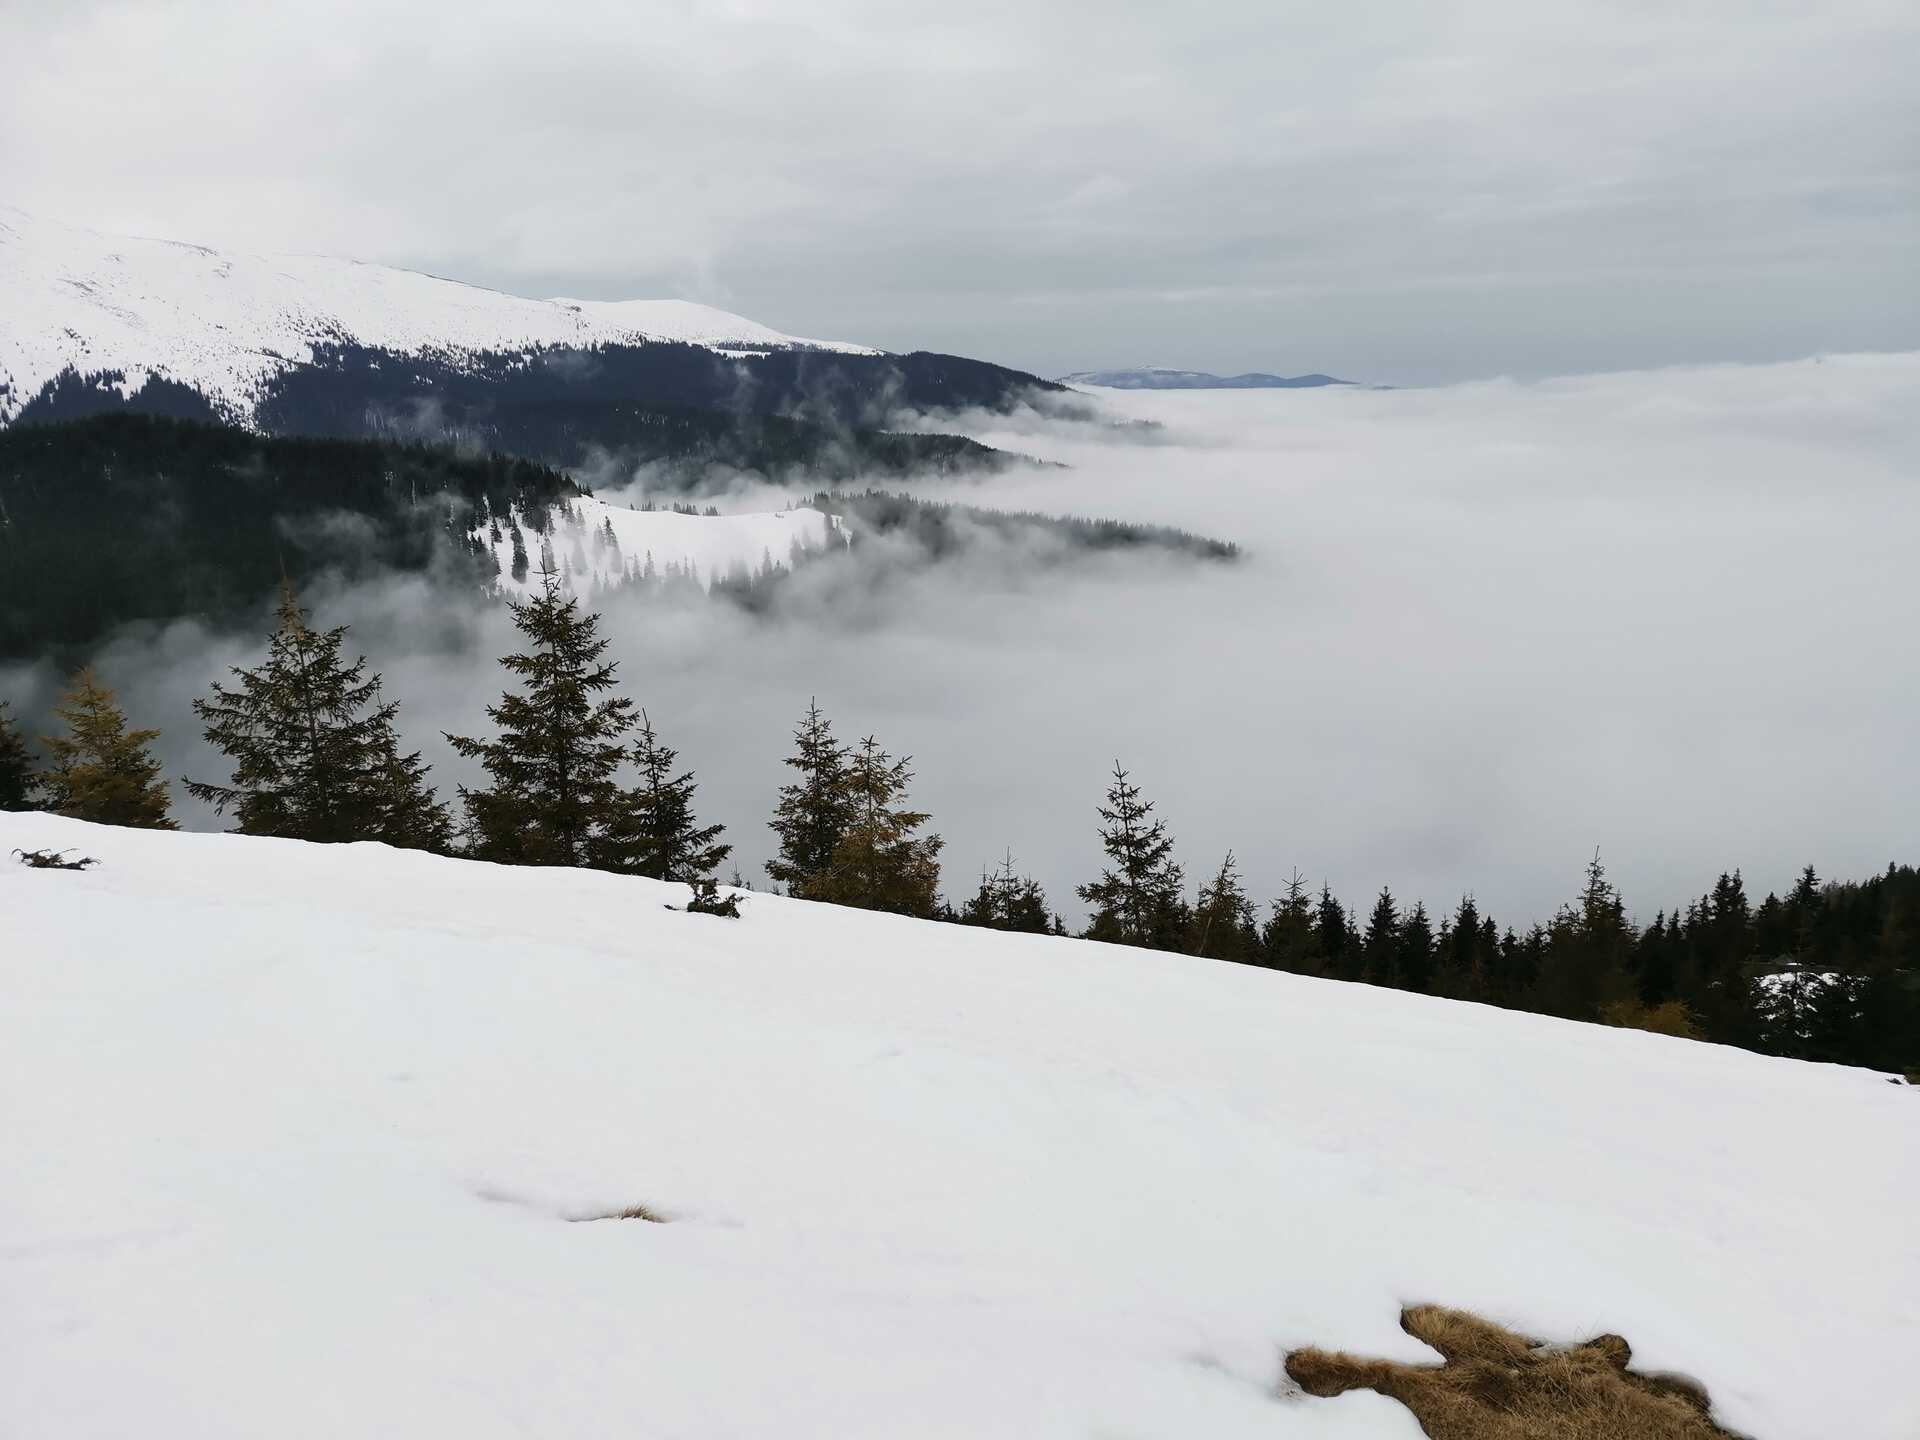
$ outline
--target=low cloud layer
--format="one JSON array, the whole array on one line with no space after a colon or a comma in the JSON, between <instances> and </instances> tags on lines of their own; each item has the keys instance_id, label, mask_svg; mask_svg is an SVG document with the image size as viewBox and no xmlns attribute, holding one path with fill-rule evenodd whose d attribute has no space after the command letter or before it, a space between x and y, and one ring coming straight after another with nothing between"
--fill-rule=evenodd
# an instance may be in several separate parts
<instances>
[{"instance_id":1,"label":"low cloud layer","mask_svg":"<svg viewBox=\"0 0 1920 1440\"><path fill-rule=\"evenodd\" d=\"M915 794L946 838L950 896L1010 847L1064 909L1098 864L1093 813L1113 759L1123 759L1172 826L1191 876L1233 847L1262 895L1296 869L1358 904L1381 886L1446 907L1469 889L1504 922L1542 919L1571 894L1597 846L1641 917L1686 900L1738 865L1757 889L1785 886L1801 864L1849 877L1917 858L1920 775L1912 718L1920 712L1920 569L1911 562L1920 516L1919 354L1400 392L1330 391L1126 395L1106 401L1120 417L1163 422L1147 433L1031 419L978 435L1071 464L920 492L980 503L1177 525L1241 542L1248 553L1233 566L1131 556L1038 572L1001 546L880 587L798 583L775 615L755 619L724 605L613 603L606 614L624 684L699 773L702 810L727 823L750 878L769 852L766 824L793 720L815 694L843 733L915 755ZM404 705L401 724L448 785L466 775L437 736L481 727L513 637L499 609L474 613L414 580L315 597L325 620L347 620ZM143 722L161 725L170 774L218 773L195 738L187 703L225 663L250 662L259 645L178 628L115 646L101 666ZM13 672L0 690L42 704L47 676Z\"/></svg>"},{"instance_id":2,"label":"low cloud layer","mask_svg":"<svg viewBox=\"0 0 1920 1440\"><path fill-rule=\"evenodd\" d=\"M82 224L242 249L333 253L408 265L529 294L615 298L674 294L738 310L791 332L980 355L1052 374L1122 363L1340 373L1390 384L1913 346L1920 331L1920 117L1911 74L1920 13L1902 0L1701 0L1686 7L1502 0L1302 7L1224 0L1206 6L734 0L666 5L314 0L264 7L223 0L13 0L4 15L0 132L0 199Z\"/></svg>"}]
</instances>

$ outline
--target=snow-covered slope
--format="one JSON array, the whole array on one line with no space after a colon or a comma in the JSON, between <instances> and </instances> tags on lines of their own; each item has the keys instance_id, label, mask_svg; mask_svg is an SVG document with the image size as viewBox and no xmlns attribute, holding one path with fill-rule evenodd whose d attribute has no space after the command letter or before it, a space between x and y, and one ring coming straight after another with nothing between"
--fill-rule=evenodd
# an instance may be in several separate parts
<instances>
[{"instance_id":1,"label":"snow-covered slope","mask_svg":"<svg viewBox=\"0 0 1920 1440\"><path fill-rule=\"evenodd\" d=\"M709 588L716 580L753 575L766 569L790 567L796 551L817 550L846 535L840 519L810 508L710 516L663 510L642 510L581 496L552 512L551 561L566 587L585 595L596 586L646 578L689 578ZM526 595L539 587L542 536L523 532L530 566L525 580L515 582L512 572L513 540L505 531L498 542L490 542L500 569L500 590L509 595Z\"/></svg>"},{"instance_id":2,"label":"snow-covered slope","mask_svg":"<svg viewBox=\"0 0 1920 1440\"><path fill-rule=\"evenodd\" d=\"M1395 1326L1402 1301L1441 1299L1555 1338L1622 1331L1645 1367L1688 1370L1709 1385L1725 1422L1762 1440L1907 1440L1920 1431L1920 1252L1913 1243L1920 1093L1867 1073L1084 942L1009 936L755 896L738 922L679 913L681 888L582 872L505 869L383 849L99 829L40 816L0 815L0 847L72 847L102 862L86 874L0 866L0 1433L51 1440L85 1437L500 1437L1075 1437L1416 1438L1407 1412L1371 1393L1318 1401L1283 1391L1280 1351L1309 1341L1416 1360L1425 1353ZM584 1221L641 1204L669 1219Z\"/></svg>"},{"instance_id":3,"label":"snow-covered slope","mask_svg":"<svg viewBox=\"0 0 1920 1440\"><path fill-rule=\"evenodd\" d=\"M669 339L727 351L762 351L793 346L872 354L866 347L791 337L734 314L679 300L601 302L527 299L402 269L315 256L253 256L169 241L111 235L51 222L0 205L0 425L5 423L63 368L124 372L132 389L154 373L194 387L237 417L249 412L267 378L289 365L310 359L315 342L351 343L404 352L466 353Z\"/></svg>"}]
</instances>

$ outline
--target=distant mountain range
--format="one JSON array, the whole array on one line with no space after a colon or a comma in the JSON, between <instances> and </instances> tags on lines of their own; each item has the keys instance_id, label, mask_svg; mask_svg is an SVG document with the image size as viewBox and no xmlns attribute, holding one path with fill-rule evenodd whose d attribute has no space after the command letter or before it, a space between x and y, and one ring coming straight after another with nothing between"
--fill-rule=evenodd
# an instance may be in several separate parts
<instances>
[{"instance_id":1,"label":"distant mountain range","mask_svg":"<svg viewBox=\"0 0 1920 1440\"><path fill-rule=\"evenodd\" d=\"M1129 390L1239 389L1291 389L1354 385L1358 383L1317 373L1290 377L1258 372L1224 376L1204 372L1153 367L1084 371L1059 377L1060 383L1070 385L1086 385Z\"/></svg>"},{"instance_id":2,"label":"distant mountain range","mask_svg":"<svg viewBox=\"0 0 1920 1440\"><path fill-rule=\"evenodd\" d=\"M850 343L799 338L717 309L676 300L598 301L528 299L407 270L324 257L258 257L168 241L106 235L0 207L0 426L123 410L234 424L268 435L445 441L568 467L607 456L631 464L683 463L691 479L715 467L838 480L1003 464L1010 458L958 437L893 432L902 415L977 407L999 410L1062 386L999 365L929 352L894 354Z\"/></svg>"}]
</instances>

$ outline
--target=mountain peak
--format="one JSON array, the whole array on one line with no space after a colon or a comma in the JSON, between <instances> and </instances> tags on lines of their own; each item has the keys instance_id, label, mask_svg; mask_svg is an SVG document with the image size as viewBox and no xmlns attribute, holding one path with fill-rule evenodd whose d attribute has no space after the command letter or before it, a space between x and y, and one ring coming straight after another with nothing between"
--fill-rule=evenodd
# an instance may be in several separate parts
<instances>
[{"instance_id":1,"label":"mountain peak","mask_svg":"<svg viewBox=\"0 0 1920 1440\"><path fill-rule=\"evenodd\" d=\"M729 312L683 300L586 301L527 298L402 268L322 256L255 256L171 240L115 235L40 219L14 206L0 206L0 375L0 425L9 421L62 369L121 372L131 389L155 375L193 387L229 414L247 415L274 374L311 359L316 343L351 343L397 352L448 355L668 341L728 352L802 349L876 355L870 347L791 336Z\"/></svg>"}]
</instances>

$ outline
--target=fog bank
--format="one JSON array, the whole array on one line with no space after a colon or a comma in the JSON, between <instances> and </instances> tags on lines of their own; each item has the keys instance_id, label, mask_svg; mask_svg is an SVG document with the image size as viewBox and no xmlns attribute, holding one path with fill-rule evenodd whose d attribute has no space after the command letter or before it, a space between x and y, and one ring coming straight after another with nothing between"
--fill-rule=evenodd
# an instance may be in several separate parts
<instances>
[{"instance_id":1,"label":"fog bank","mask_svg":"<svg viewBox=\"0 0 1920 1440\"><path fill-rule=\"evenodd\" d=\"M699 774L701 810L728 825L745 874L758 884L791 723L815 695L848 740L868 733L916 759L914 797L948 841L946 894L956 899L1009 846L1072 917L1072 886L1097 870L1094 806L1118 757L1169 821L1192 880L1233 847L1263 898L1295 870L1361 905L1381 886L1444 908L1470 889L1505 924L1543 918L1572 893L1597 846L1641 919L1701 892L1722 868L1743 867L1753 890L1783 887L1805 862L1831 877L1859 876L1920 854L1920 755L1913 718L1920 710L1920 569L1912 561L1920 523L1920 354L1386 392L1343 390L1103 394L1115 416L1163 422L1149 432L1040 421L975 421L976 437L1071 465L915 489L934 497L1175 525L1243 544L1230 566L1134 555L1035 570L1001 547L866 590L797 582L771 618L720 606L613 602L605 616L625 685ZM453 606L416 581L313 596L321 620L351 622L445 786L469 777L438 733L477 730L513 638L504 613ZM224 663L249 662L260 646L181 627L111 646L100 667L142 724L160 724L170 775L214 776L187 706ZM37 709L48 678L14 671L0 690Z\"/></svg>"}]
</instances>

